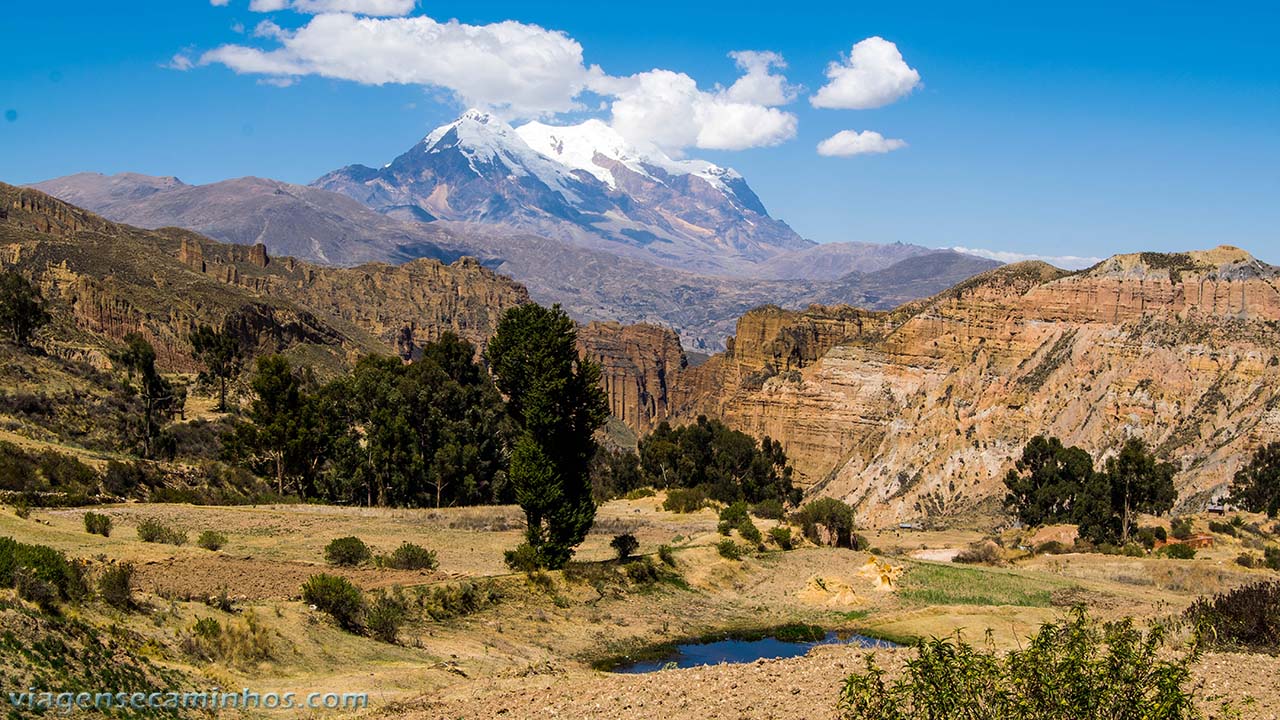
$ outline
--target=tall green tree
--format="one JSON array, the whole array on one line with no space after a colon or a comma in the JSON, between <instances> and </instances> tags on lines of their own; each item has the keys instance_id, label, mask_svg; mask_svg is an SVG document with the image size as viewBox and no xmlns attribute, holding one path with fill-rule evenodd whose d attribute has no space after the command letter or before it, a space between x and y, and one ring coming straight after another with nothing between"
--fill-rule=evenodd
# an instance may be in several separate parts
<instances>
[{"instance_id":1,"label":"tall green tree","mask_svg":"<svg viewBox=\"0 0 1280 720\"><path fill-rule=\"evenodd\" d=\"M250 383L254 398L246 415L249 422L240 425L233 439L236 453L247 455L250 463L263 466L275 477L277 492L282 495L289 489L304 497L315 492L317 479L347 426L337 415L334 396L321 391L308 368L295 369L287 359L279 355L269 355L258 358L254 375Z\"/></svg>"},{"instance_id":2,"label":"tall green tree","mask_svg":"<svg viewBox=\"0 0 1280 720\"><path fill-rule=\"evenodd\" d=\"M194 356L206 367L200 374L201 382L216 383L219 390L219 400L217 410L224 413L227 409L227 384L239 374L243 363L244 350L239 338L224 324L220 330L207 325L200 325L193 329L189 338Z\"/></svg>"},{"instance_id":3,"label":"tall green tree","mask_svg":"<svg viewBox=\"0 0 1280 720\"><path fill-rule=\"evenodd\" d=\"M1025 445L1021 456L1004 480L1008 492L1004 502L1006 509L1014 513L1023 524L1030 526L1074 520L1073 502L1087 484L1091 482L1095 473L1093 459L1086 451L1077 447L1064 447L1060 440L1054 437L1036 436Z\"/></svg>"},{"instance_id":4,"label":"tall green tree","mask_svg":"<svg viewBox=\"0 0 1280 720\"><path fill-rule=\"evenodd\" d=\"M0 273L0 325L11 341L20 347L28 347L37 329L51 321L45 302L38 288L14 269Z\"/></svg>"},{"instance_id":5,"label":"tall green tree","mask_svg":"<svg viewBox=\"0 0 1280 720\"><path fill-rule=\"evenodd\" d=\"M113 356L113 362L126 370L130 378L138 381L137 394L142 403L142 427L143 457L152 457L164 425L180 410L185 399L185 393L177 391L172 384L156 368L156 354L152 345L141 335L135 333L125 336L125 348Z\"/></svg>"},{"instance_id":6,"label":"tall green tree","mask_svg":"<svg viewBox=\"0 0 1280 720\"><path fill-rule=\"evenodd\" d=\"M701 416L694 423L674 428L664 421L639 443L640 466L647 482L658 487L702 487L712 499L728 503L744 500L753 503L767 499L795 503L800 500L800 492L793 485L793 471L780 444L767 437L758 442L751 436L728 427L720 421Z\"/></svg>"},{"instance_id":7,"label":"tall green tree","mask_svg":"<svg viewBox=\"0 0 1280 720\"><path fill-rule=\"evenodd\" d=\"M592 434L606 422L609 407L600 383L600 367L578 355L575 324L558 305L548 309L531 303L506 311L485 354L499 389L506 395L508 410L520 429L512 451L509 473L516 499L526 514L528 544L535 550L539 564L553 568L562 567L573 554L573 548L582 542L593 523L596 507L591 495L590 463L597 446Z\"/></svg>"},{"instance_id":8,"label":"tall green tree","mask_svg":"<svg viewBox=\"0 0 1280 720\"><path fill-rule=\"evenodd\" d=\"M1234 476L1230 491L1230 501L1249 512L1265 512L1269 517L1273 518L1280 514L1280 442L1273 442L1258 448L1247 465L1239 470Z\"/></svg>"},{"instance_id":9,"label":"tall green tree","mask_svg":"<svg viewBox=\"0 0 1280 720\"><path fill-rule=\"evenodd\" d=\"M1120 520L1120 540L1122 544L1127 543L1134 528L1138 512L1160 515L1171 510L1178 496L1172 480L1177 470L1172 464L1160 461L1151 454L1142 440L1131 437L1122 447L1120 452L1106 461L1105 470L1110 486L1112 511Z\"/></svg>"}]
</instances>

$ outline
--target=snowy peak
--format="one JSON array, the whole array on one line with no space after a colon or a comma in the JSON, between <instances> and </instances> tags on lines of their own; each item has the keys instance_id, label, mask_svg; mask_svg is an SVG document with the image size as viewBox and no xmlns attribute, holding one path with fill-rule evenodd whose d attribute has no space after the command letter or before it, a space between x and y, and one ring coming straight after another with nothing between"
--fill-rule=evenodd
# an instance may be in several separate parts
<instances>
[{"instance_id":1,"label":"snowy peak","mask_svg":"<svg viewBox=\"0 0 1280 720\"><path fill-rule=\"evenodd\" d=\"M531 121L515 130L529 147L546 157L574 169L585 171L599 179L611 188L617 188L616 178L606 164L599 163L597 158L620 163L641 175L650 176L643 168L645 157L610 126L599 120L592 119L578 125L568 126L553 126Z\"/></svg>"}]
</instances>

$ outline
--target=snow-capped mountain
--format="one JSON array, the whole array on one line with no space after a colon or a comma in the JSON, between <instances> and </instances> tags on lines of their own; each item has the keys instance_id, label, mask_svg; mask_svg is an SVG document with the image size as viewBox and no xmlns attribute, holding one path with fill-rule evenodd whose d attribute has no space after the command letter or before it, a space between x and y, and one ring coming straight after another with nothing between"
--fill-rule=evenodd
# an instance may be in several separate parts
<instances>
[{"instance_id":1,"label":"snow-capped mountain","mask_svg":"<svg viewBox=\"0 0 1280 720\"><path fill-rule=\"evenodd\" d=\"M739 173L702 160L674 160L659 151L637 149L604 123L594 119L575 126L553 126L534 122L515 128L487 113L470 109L456 120L431 132L417 145L380 169L359 165L348 166L319 178L313 185L350 196L387 214L419 220L438 219L490 223L513 227L690 270L726 274L752 274L753 266L779 254L812 246L781 221L773 219Z\"/></svg>"}]
</instances>

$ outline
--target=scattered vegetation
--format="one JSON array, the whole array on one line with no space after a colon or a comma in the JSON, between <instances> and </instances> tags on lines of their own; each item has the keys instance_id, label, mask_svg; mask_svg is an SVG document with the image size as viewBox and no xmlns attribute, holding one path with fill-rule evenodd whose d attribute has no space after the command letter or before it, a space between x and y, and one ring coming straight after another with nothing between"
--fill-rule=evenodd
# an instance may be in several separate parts
<instances>
[{"instance_id":1,"label":"scattered vegetation","mask_svg":"<svg viewBox=\"0 0 1280 720\"><path fill-rule=\"evenodd\" d=\"M396 587L389 591L379 591L368 605L364 617L364 626L368 633L374 638L384 642L395 643L400 630L408 615L408 605L400 588Z\"/></svg>"},{"instance_id":2,"label":"scattered vegetation","mask_svg":"<svg viewBox=\"0 0 1280 720\"><path fill-rule=\"evenodd\" d=\"M700 488L685 489L673 488L668 490L663 503L663 509L669 512L678 513L689 513L696 512L706 506L708 502L707 494Z\"/></svg>"},{"instance_id":3,"label":"scattered vegetation","mask_svg":"<svg viewBox=\"0 0 1280 720\"><path fill-rule=\"evenodd\" d=\"M719 541L716 545L717 552L722 557L731 560L742 560L743 554L741 547L730 538L726 538Z\"/></svg>"},{"instance_id":4,"label":"scattered vegetation","mask_svg":"<svg viewBox=\"0 0 1280 720\"><path fill-rule=\"evenodd\" d=\"M1194 703L1195 691L1191 684L1191 668L1198 655L1195 649L1170 658L1161 652L1166 636L1158 626L1144 633L1130 620L1100 625L1080 610L1069 620L1044 625L1026 648L1002 654L992 649L977 649L958 638L942 638L918 643L901 680L891 683L869 654L865 671L852 674L844 682L839 704L840 717L850 720L905 720L909 718L966 718L972 720L1059 720L1082 718L1185 720L1202 717Z\"/></svg>"},{"instance_id":5,"label":"scattered vegetation","mask_svg":"<svg viewBox=\"0 0 1280 720\"><path fill-rule=\"evenodd\" d=\"M187 655L207 662L218 661L235 667L250 668L274 657L275 652L271 634L252 609L244 613L243 620L229 620L223 623L214 618L208 617L198 619L189 632L184 633L180 641L180 647Z\"/></svg>"},{"instance_id":6,"label":"scattered vegetation","mask_svg":"<svg viewBox=\"0 0 1280 720\"><path fill-rule=\"evenodd\" d=\"M792 533L792 529L788 526L776 526L770 529L769 534L770 539L781 551L791 551L794 547L794 539Z\"/></svg>"},{"instance_id":7,"label":"scattered vegetation","mask_svg":"<svg viewBox=\"0 0 1280 720\"><path fill-rule=\"evenodd\" d=\"M841 501L834 498L819 498L809 503L792 517L792 522L800 526L805 537L815 544L829 544L837 547L854 548L854 537L855 521L853 508ZM828 538L824 543L823 534Z\"/></svg>"},{"instance_id":8,"label":"scattered vegetation","mask_svg":"<svg viewBox=\"0 0 1280 720\"><path fill-rule=\"evenodd\" d=\"M669 545L663 544L658 547L657 554L662 563L670 567L676 567L676 562L673 549Z\"/></svg>"},{"instance_id":9,"label":"scattered vegetation","mask_svg":"<svg viewBox=\"0 0 1280 720\"><path fill-rule=\"evenodd\" d=\"M352 567L361 565L371 560L372 553L369 547L360 539L354 536L349 536L334 539L325 547L324 554L326 562L332 565Z\"/></svg>"},{"instance_id":10,"label":"scattered vegetation","mask_svg":"<svg viewBox=\"0 0 1280 720\"><path fill-rule=\"evenodd\" d=\"M1167 545L1160 549L1159 553L1173 559L1188 560L1196 558L1196 550L1186 543L1179 542Z\"/></svg>"},{"instance_id":11,"label":"scattered vegetation","mask_svg":"<svg viewBox=\"0 0 1280 720\"><path fill-rule=\"evenodd\" d=\"M28 347L36 332L50 321L50 316L46 309L46 304L38 287L15 270L7 270L0 274L0 329L9 341L20 347Z\"/></svg>"}]
</instances>

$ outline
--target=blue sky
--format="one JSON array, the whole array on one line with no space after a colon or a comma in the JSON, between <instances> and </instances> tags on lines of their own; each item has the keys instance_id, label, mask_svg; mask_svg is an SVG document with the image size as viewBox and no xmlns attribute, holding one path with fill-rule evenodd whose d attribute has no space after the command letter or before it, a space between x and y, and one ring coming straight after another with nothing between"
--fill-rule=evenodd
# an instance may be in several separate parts
<instances>
[{"instance_id":1,"label":"blue sky","mask_svg":"<svg viewBox=\"0 0 1280 720\"><path fill-rule=\"evenodd\" d=\"M754 3L750 2L538 3L420 2L411 14L483 27L504 21L554 30L580 51L583 67L620 80L660 68L692 78L706 94L730 87L742 73L728 53L771 50L785 58L791 102L762 102L759 111L790 115L795 127L740 151L693 146L672 149L740 169L773 214L814 240L900 241L1052 256L1241 245L1269 262L1280 263L1280 54L1275 51L1280 12L1275 3L1131 2L1014 3ZM200 59L224 44L271 51L284 41L253 34L264 19L290 34L318 19L297 11L251 12L248 0L141 0L127 3L77 2L15 4L0 27L0 181L24 183L84 170L175 175L192 184L251 174L302 183L348 163L383 164L479 97L500 103L502 77L480 90L400 83L366 84L304 69L255 75L245 63ZM812 105L831 62L847 63L853 45L872 36L892 42L920 84L874 109L824 109ZM907 144L890 152L839 157L819 156L817 144L843 130L874 131ZM553 115L553 122L611 116L606 102L593 88L575 97L592 108ZM516 115L539 112L560 101L538 92ZM255 0L274 3L401 2L405 0ZM398 74L405 66L396 56L371 60ZM352 67L363 68L366 58L353 48Z\"/></svg>"}]
</instances>

